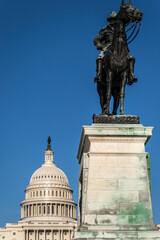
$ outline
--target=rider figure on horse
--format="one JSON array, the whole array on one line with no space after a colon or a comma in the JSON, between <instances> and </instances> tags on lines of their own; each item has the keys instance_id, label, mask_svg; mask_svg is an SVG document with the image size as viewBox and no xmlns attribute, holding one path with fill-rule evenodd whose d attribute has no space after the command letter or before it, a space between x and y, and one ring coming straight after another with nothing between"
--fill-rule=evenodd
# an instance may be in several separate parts
<instances>
[{"instance_id":1,"label":"rider figure on horse","mask_svg":"<svg viewBox=\"0 0 160 240\"><path fill-rule=\"evenodd\" d=\"M104 57L107 52L111 46L114 34L114 24L116 19L117 13L114 11L113 11L108 19L106 20L111 23L110 24L101 29L99 33L94 40L94 45L96 46L97 50L101 50L101 51L96 61L97 67L97 72L96 76L94 80L96 82L103 82L102 75L104 61ZM128 52L129 65L128 84L128 85L132 85L135 82L137 82L137 77L134 76L134 70L135 58L129 53Z\"/></svg>"}]
</instances>

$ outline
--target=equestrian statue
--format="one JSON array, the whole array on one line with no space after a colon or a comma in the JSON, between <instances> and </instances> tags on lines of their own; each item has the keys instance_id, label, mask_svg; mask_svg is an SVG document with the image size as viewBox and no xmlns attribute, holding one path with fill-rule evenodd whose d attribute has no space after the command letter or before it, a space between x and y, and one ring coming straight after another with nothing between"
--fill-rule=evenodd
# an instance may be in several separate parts
<instances>
[{"instance_id":1,"label":"equestrian statue","mask_svg":"<svg viewBox=\"0 0 160 240\"><path fill-rule=\"evenodd\" d=\"M134 40L138 33L140 29L143 13L132 5L131 0L129 3L125 3L125 0L122 0L121 6L118 15L116 12L112 12L109 18L106 18L110 24L100 30L99 34L97 36L94 40L94 43L97 49L101 51L96 61L97 65L97 73L94 81L97 82L97 90L100 97L100 102L102 110L102 114L109 115L109 108L111 97L112 96L114 100L113 113L111 114L116 115L117 111L120 101L120 114L124 116L124 106L125 88L126 84L131 85L135 82L137 82L137 78L134 74L134 70L135 58L131 55L128 46L129 42L130 43ZM127 37L127 32L131 31L133 30L128 38ZM139 26L137 30L137 25ZM129 25L132 24L132 26Z\"/></svg>"}]
</instances>

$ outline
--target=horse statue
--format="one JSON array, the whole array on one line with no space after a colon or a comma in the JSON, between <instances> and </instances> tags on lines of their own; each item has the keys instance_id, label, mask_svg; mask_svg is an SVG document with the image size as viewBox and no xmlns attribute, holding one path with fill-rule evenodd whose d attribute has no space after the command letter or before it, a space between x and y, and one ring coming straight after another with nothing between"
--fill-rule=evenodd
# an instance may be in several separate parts
<instances>
[{"instance_id":1,"label":"horse statue","mask_svg":"<svg viewBox=\"0 0 160 240\"><path fill-rule=\"evenodd\" d=\"M113 31L113 35L111 43L107 49L107 51L104 51L103 63L103 67L100 75L95 78L97 83L97 90L99 94L102 111L102 114L109 115L109 109L111 97L112 95L114 99L113 115L117 115L117 110L119 106L120 101L120 114L124 116L124 107L125 87L127 83L128 78L128 84L132 86L132 83L137 81L137 79L134 75L134 67L135 59L130 55L127 42L130 37L134 34L137 24L139 23L139 28L136 34L132 40L132 42L139 32L140 26L140 22L142 19L143 13L139 10L137 8L133 7L131 1L129 3L125 3L125 0L122 0L121 6L119 12L115 15L114 24L113 22L110 29L114 30ZM127 31L134 27L133 32L127 40L126 27L133 22L133 26L128 29Z\"/></svg>"}]
</instances>

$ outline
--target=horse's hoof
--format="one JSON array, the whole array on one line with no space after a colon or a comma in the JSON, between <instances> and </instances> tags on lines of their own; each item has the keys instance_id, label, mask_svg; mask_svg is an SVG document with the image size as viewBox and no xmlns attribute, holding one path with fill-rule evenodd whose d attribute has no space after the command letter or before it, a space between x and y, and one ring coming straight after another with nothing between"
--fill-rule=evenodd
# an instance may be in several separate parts
<instances>
[{"instance_id":1,"label":"horse's hoof","mask_svg":"<svg viewBox=\"0 0 160 240\"><path fill-rule=\"evenodd\" d=\"M117 115L117 112L113 112L112 115Z\"/></svg>"},{"instance_id":2,"label":"horse's hoof","mask_svg":"<svg viewBox=\"0 0 160 240\"><path fill-rule=\"evenodd\" d=\"M125 115L125 113L123 112L121 112L120 115Z\"/></svg>"}]
</instances>

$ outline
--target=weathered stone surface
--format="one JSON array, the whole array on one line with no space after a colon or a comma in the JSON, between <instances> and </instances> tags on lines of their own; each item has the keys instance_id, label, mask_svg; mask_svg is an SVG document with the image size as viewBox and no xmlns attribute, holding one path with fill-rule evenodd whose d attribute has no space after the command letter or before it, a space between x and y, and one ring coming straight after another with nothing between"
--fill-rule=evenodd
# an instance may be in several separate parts
<instances>
[{"instance_id":1,"label":"weathered stone surface","mask_svg":"<svg viewBox=\"0 0 160 240\"><path fill-rule=\"evenodd\" d=\"M97 179L92 180L94 179L89 179L88 184L88 190L95 191L93 190L98 189L100 191L117 190L118 188L118 180L116 179L103 179L95 178Z\"/></svg>"},{"instance_id":2,"label":"weathered stone surface","mask_svg":"<svg viewBox=\"0 0 160 240\"><path fill-rule=\"evenodd\" d=\"M75 238L73 239L83 239L88 240L86 239L93 240L132 240L160 240L160 232L156 229L151 230L150 231L149 226L147 230L147 225L143 227L146 228L146 230L121 230L123 231L117 230L113 230L111 229L107 231L104 230L100 231L84 231L76 232L75 234Z\"/></svg>"},{"instance_id":3,"label":"weathered stone surface","mask_svg":"<svg viewBox=\"0 0 160 240\"><path fill-rule=\"evenodd\" d=\"M106 179L115 179L132 178L137 178L137 169L135 168L118 167L107 167L104 166L100 167L94 167L90 168L89 173L90 174L90 178L95 179L99 178Z\"/></svg>"},{"instance_id":4,"label":"weathered stone surface","mask_svg":"<svg viewBox=\"0 0 160 240\"><path fill-rule=\"evenodd\" d=\"M132 167L130 168L134 167L137 168L139 165L139 157L137 153L137 156L136 156L132 154L128 154L124 155L124 154L122 155L117 153L113 154L94 154L90 153L90 157L91 161L90 162L90 166L94 166L98 167L99 166L104 167L102 166L109 167L129 167L127 168ZM146 154L145 155L146 157Z\"/></svg>"},{"instance_id":5,"label":"weathered stone surface","mask_svg":"<svg viewBox=\"0 0 160 240\"><path fill-rule=\"evenodd\" d=\"M137 191L146 190L147 188L147 187L145 183L145 179L119 179L118 182L118 189L127 190L139 190Z\"/></svg>"},{"instance_id":6,"label":"weathered stone surface","mask_svg":"<svg viewBox=\"0 0 160 240\"><path fill-rule=\"evenodd\" d=\"M79 226L80 232L76 233L75 238L78 239L116 239L114 240L123 239L135 239L148 239L152 240L151 233L153 232L155 236L153 239L160 239L160 233L154 228L152 208L150 192L148 169L146 157L145 146L152 133L152 128L146 128L139 124L129 125L130 124L123 125L113 124L115 125L99 124L94 124L90 127L84 127L81 138L78 155L78 159L80 164L80 168L79 181L80 185L79 196Z\"/></svg>"}]
</instances>

